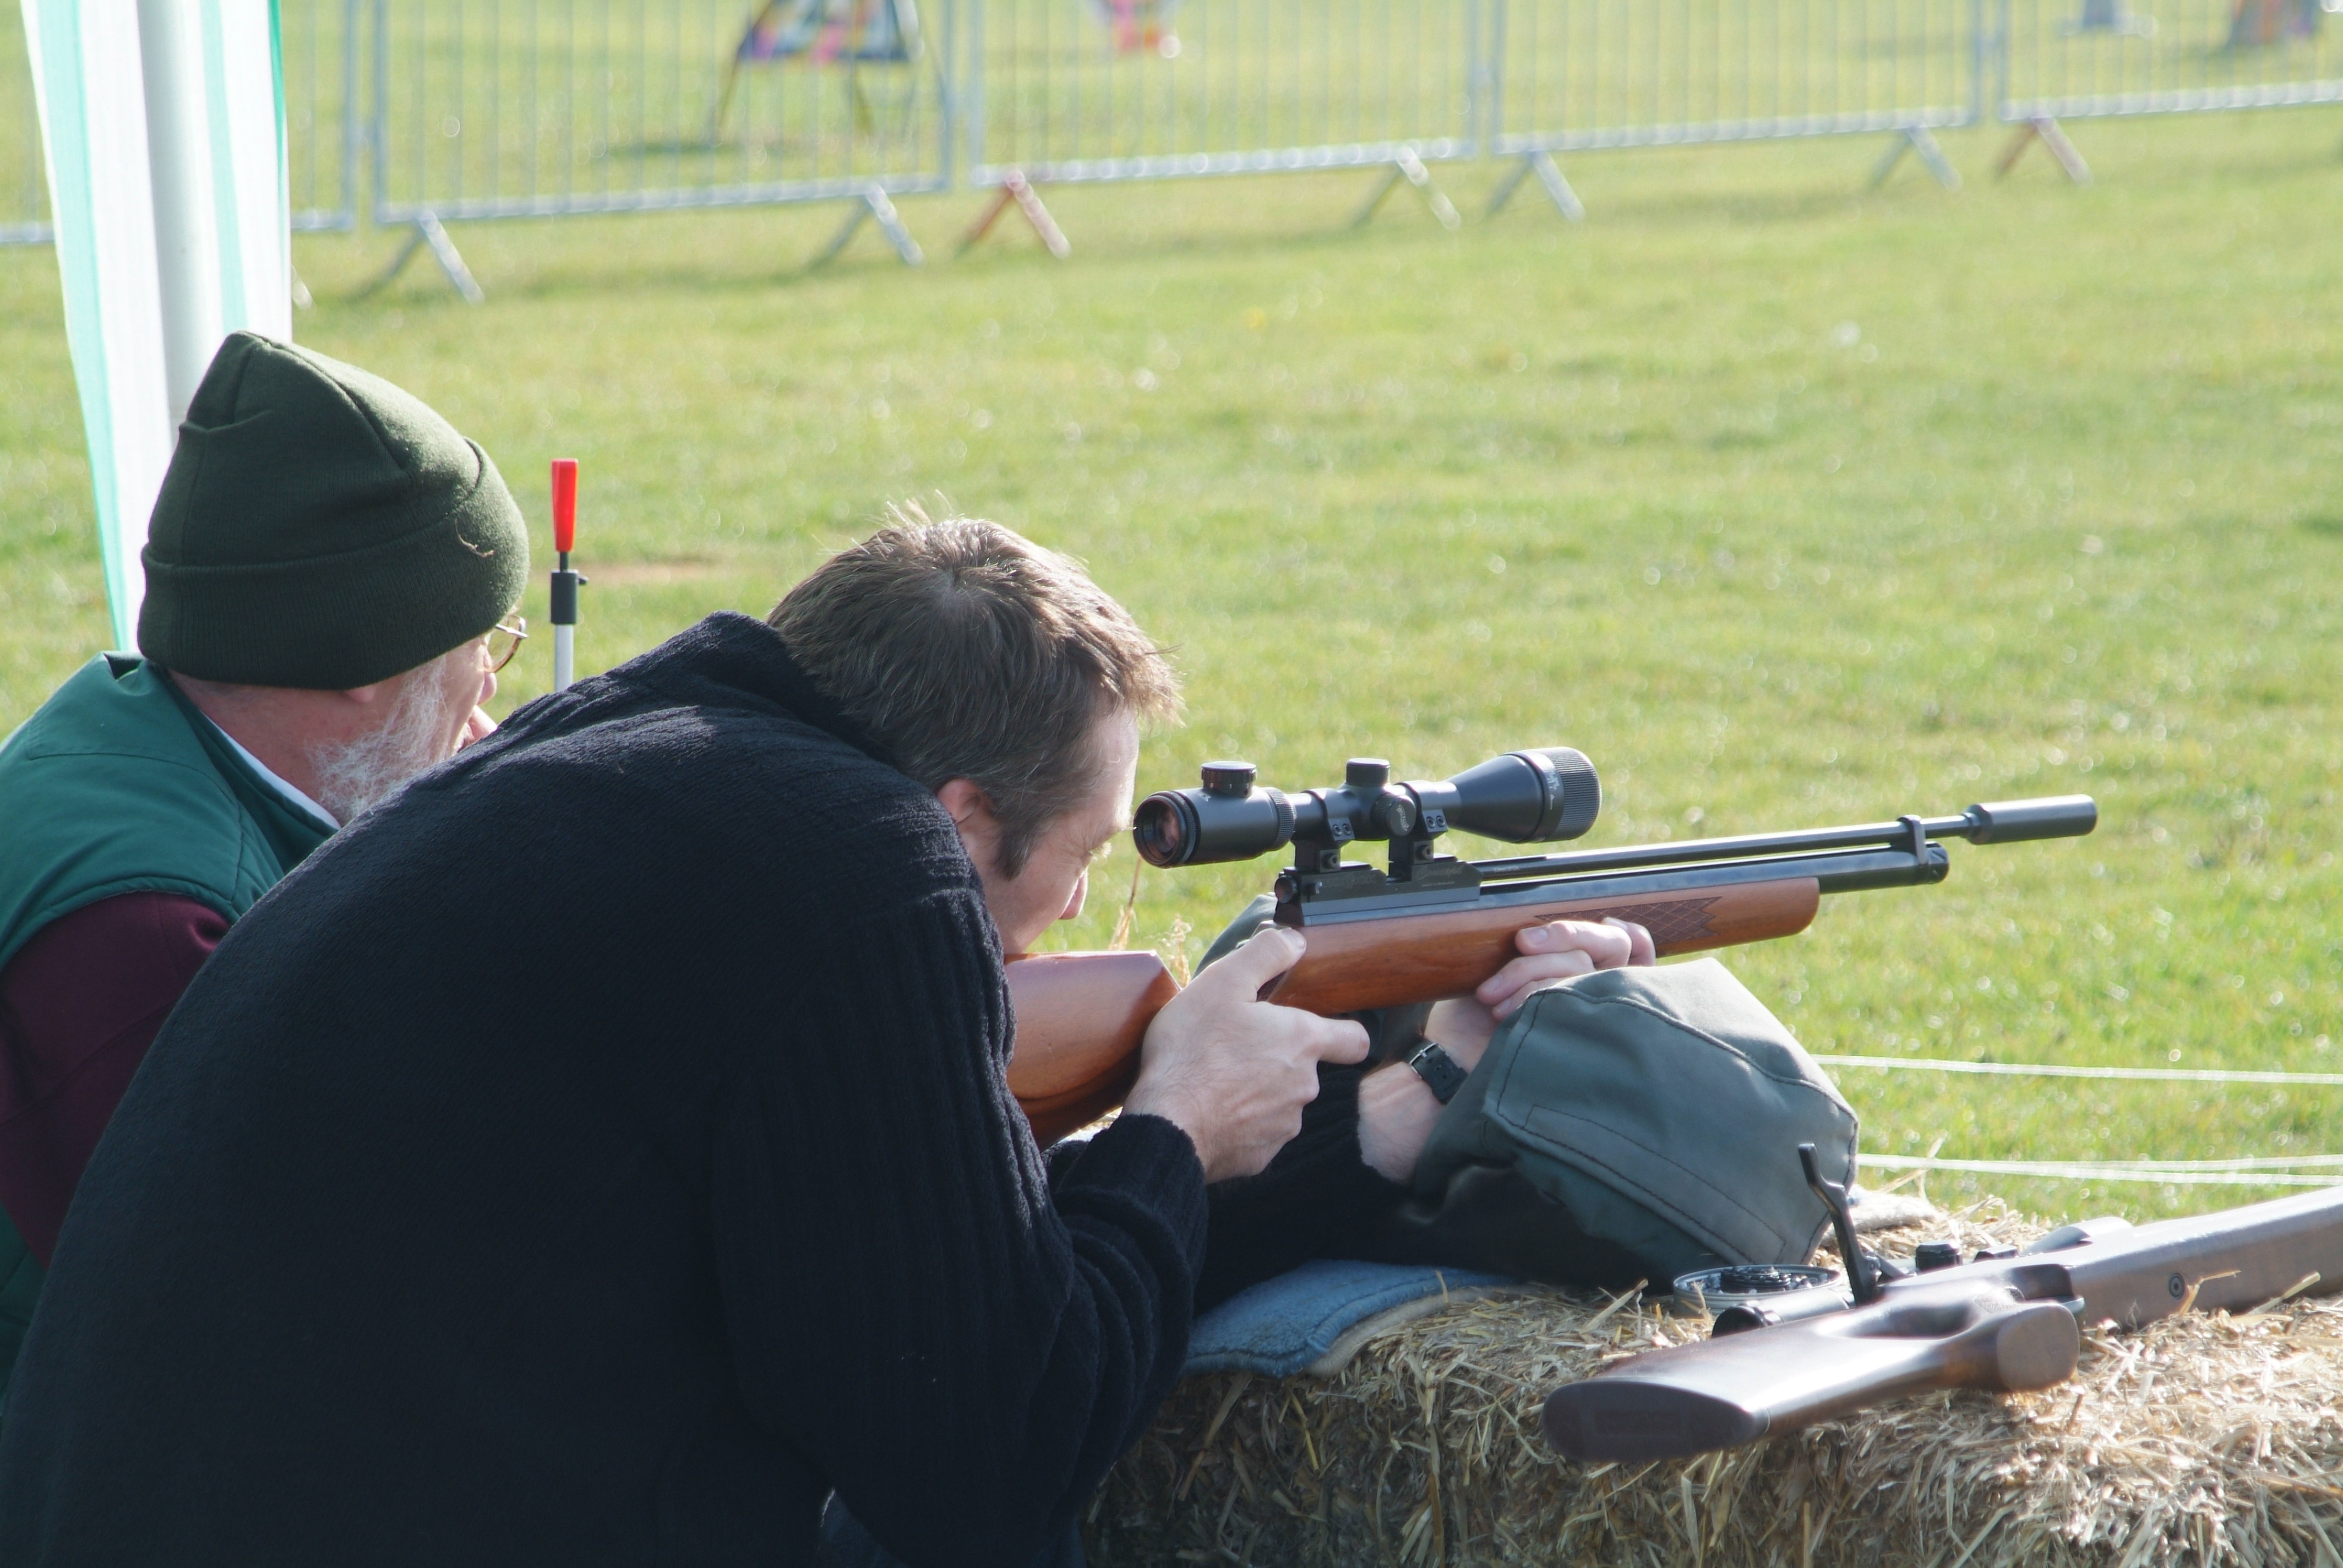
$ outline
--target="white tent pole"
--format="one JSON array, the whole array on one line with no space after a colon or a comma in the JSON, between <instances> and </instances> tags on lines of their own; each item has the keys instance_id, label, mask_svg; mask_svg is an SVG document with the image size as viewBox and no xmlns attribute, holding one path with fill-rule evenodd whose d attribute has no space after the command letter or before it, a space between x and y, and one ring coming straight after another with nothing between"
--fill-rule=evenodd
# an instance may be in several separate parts
<instances>
[{"instance_id":1,"label":"white tent pole","mask_svg":"<svg viewBox=\"0 0 2343 1568\"><path fill-rule=\"evenodd\" d=\"M156 277L156 260L136 11L130 0L22 0L51 198L66 328L84 419L116 648L131 648L144 586L138 551L171 447L172 427L164 380Z\"/></svg>"},{"instance_id":2,"label":"white tent pole","mask_svg":"<svg viewBox=\"0 0 2343 1568\"><path fill-rule=\"evenodd\" d=\"M206 100L198 7L186 0L138 0L137 12L162 325L166 386L174 437L223 334L219 242L212 175L214 152Z\"/></svg>"},{"instance_id":3,"label":"white tent pole","mask_svg":"<svg viewBox=\"0 0 2343 1568\"><path fill-rule=\"evenodd\" d=\"M89 455L99 537L116 647L132 647L144 583L139 553L179 424L224 334L246 327L283 341L291 338L288 216L281 74L273 0L21 0L57 239L54 246Z\"/></svg>"}]
</instances>

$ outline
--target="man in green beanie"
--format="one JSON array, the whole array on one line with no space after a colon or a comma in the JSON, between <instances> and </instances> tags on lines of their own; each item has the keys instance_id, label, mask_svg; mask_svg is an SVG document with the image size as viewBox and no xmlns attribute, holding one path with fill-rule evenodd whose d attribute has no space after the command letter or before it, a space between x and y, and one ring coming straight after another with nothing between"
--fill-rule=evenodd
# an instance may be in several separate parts
<instances>
[{"instance_id":1,"label":"man in green beanie","mask_svg":"<svg viewBox=\"0 0 2343 1568\"><path fill-rule=\"evenodd\" d=\"M3 1395L70 1197L97 1139L166 1014L228 928L341 824L494 728L481 709L522 632L511 615L528 578L528 544L522 517L488 457L427 407L387 381L309 351L237 331L221 346L189 408L151 518L137 643L143 658L106 653L84 665L0 749L0 1392Z\"/></svg>"}]
</instances>

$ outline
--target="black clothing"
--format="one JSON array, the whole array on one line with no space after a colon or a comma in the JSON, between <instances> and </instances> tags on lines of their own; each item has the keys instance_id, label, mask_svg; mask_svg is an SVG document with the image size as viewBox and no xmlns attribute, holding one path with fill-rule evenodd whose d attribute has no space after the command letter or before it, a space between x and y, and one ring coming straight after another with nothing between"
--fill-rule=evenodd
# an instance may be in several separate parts
<instances>
[{"instance_id":1,"label":"black clothing","mask_svg":"<svg viewBox=\"0 0 2343 1568\"><path fill-rule=\"evenodd\" d=\"M820 1548L816 1560L816 1568L905 1568L901 1561L887 1552L833 1495L820 1518ZM1025 1568L1089 1568L1079 1520L1071 1521Z\"/></svg>"},{"instance_id":2,"label":"black clothing","mask_svg":"<svg viewBox=\"0 0 2343 1568\"><path fill-rule=\"evenodd\" d=\"M1403 1206L1407 1191L1380 1176L1363 1161L1358 1139L1357 1095L1367 1064L1319 1068L1320 1095L1305 1111L1302 1128L1261 1174L1210 1186L1210 1245L1195 1289L1196 1311L1202 1313L1244 1288L1312 1259L1379 1259L1391 1218Z\"/></svg>"},{"instance_id":3,"label":"black clothing","mask_svg":"<svg viewBox=\"0 0 2343 1568\"><path fill-rule=\"evenodd\" d=\"M10 1563L807 1563L832 1487L885 1549L915 1563L1025 1563L1041 1553L1156 1411L1183 1357L1208 1211L1199 1164L1185 1134L1162 1119L1131 1115L1045 1170L1003 1082L1011 1031L997 937L952 825L930 795L869 755L759 622L719 615L610 674L545 700L332 839L232 930L160 1034L80 1183L0 1428L0 1562ZM1292 1157L1322 1175L1358 1154L1335 1092ZM1255 1260L1265 1272L1311 1249L1280 1241Z\"/></svg>"}]
</instances>

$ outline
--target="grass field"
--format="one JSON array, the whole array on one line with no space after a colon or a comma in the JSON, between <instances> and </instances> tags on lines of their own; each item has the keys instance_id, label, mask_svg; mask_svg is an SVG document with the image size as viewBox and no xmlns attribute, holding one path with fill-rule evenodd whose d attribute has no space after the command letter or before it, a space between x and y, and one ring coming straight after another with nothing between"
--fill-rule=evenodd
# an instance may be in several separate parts
<instances>
[{"instance_id":1,"label":"grass field","mask_svg":"<svg viewBox=\"0 0 2343 1568\"><path fill-rule=\"evenodd\" d=\"M1986 136L1946 138L1971 186L1948 196L1913 172L1865 196L1872 142L1626 155L1570 166L1595 221L1570 229L1533 202L1450 236L1401 194L1369 232L1344 231L1363 176L1052 194L1078 254L1059 266L1018 236L911 275L869 236L828 273L797 274L834 209L459 228L490 303L467 309L422 268L362 303L349 298L393 236L303 238L296 260L320 299L298 333L425 396L494 453L544 538L546 459L581 458L586 667L618 661L719 607L756 611L895 498L943 498L1075 553L1182 658L1192 722L1150 742L1141 789L1191 782L1199 759L1239 753L1288 788L1333 782L1353 753L1434 777L1519 744L1577 744L1604 769L1607 809L1590 844L1869 819L2016 794L2092 791L2105 825L2087 841L1956 851L1947 885L1840 900L1802 938L1735 954L1735 969L1818 1050L2080 1063L2343 1070L2338 719L2343 658L2343 113L2075 126L2101 183L2071 190L2040 160L1992 185ZM50 256L0 253L0 729L106 639L80 432ZM1983 1158L2202 1157L2343 1151L2342 1091L1950 1078L1846 1070L1873 1151ZM2179 1211L2258 1196L2252 1188L2073 1185L1936 1175L1938 1198L1992 1189L2047 1211ZM1142 937L1186 925L1193 951L1269 869L1146 874L1137 894ZM1131 870L1122 846L1071 942L1102 943ZM975 199L906 202L907 219L940 256ZM1494 165L1437 171L1463 202L1494 183ZM506 683L510 702L541 691L548 662L534 651Z\"/></svg>"}]
</instances>

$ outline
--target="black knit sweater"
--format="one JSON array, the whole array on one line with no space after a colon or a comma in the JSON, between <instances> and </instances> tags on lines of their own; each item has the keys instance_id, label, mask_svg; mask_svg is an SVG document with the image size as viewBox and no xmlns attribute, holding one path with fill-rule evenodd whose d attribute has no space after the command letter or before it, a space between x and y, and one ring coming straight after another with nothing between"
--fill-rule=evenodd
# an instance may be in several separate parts
<instances>
[{"instance_id":1,"label":"black knit sweater","mask_svg":"<svg viewBox=\"0 0 2343 1568\"><path fill-rule=\"evenodd\" d=\"M951 823L929 794L872 756L757 621L719 615L618 670L543 702L336 837L236 927L167 1023L81 1182L0 1428L0 1563L789 1563L811 1557L820 1500L833 1487L886 1546L911 1563L1021 1563L1055 1533L1150 1419L1179 1369L1203 1255L1209 1202L1192 1146L1163 1120L1129 1116L1047 1172L1003 1084L1011 1031L997 937ZM1216 1294L1322 1249L1327 1231L1293 1232L1294 1209L1364 1212L1392 1194L1358 1162L1350 1074L1328 1073L1326 1095L1274 1175L1222 1193Z\"/></svg>"}]
</instances>

